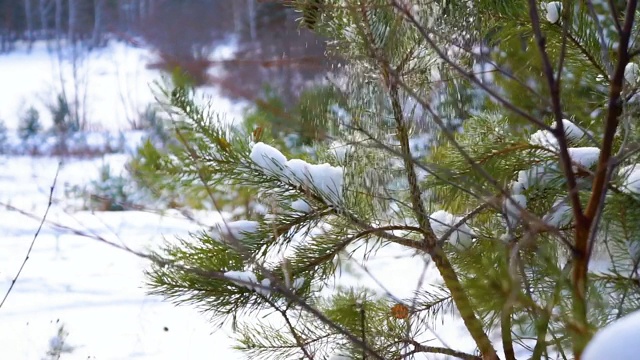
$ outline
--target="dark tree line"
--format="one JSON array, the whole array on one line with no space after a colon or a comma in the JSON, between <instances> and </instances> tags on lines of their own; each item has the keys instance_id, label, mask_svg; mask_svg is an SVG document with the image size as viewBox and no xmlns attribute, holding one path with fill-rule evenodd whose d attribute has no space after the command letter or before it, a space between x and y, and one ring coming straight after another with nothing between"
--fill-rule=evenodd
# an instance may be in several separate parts
<instances>
[{"instance_id":1,"label":"dark tree line","mask_svg":"<svg viewBox=\"0 0 640 360\"><path fill-rule=\"evenodd\" d=\"M158 53L158 60L149 66L172 70L178 67L193 77L198 84L220 83L230 96L253 99L262 91L261 87L266 83L279 90L286 103L290 103L307 80L315 79L329 65L323 60L324 44L318 36L298 25L296 21L301 15L279 2L261 2L253 0L0 0L0 53L13 51L19 41L30 44L37 40L69 41L90 48L104 46L110 37L150 47ZM232 38L236 40L239 50L234 60L224 62L225 76L213 78L208 71L217 62L210 56L212 48Z\"/></svg>"}]
</instances>

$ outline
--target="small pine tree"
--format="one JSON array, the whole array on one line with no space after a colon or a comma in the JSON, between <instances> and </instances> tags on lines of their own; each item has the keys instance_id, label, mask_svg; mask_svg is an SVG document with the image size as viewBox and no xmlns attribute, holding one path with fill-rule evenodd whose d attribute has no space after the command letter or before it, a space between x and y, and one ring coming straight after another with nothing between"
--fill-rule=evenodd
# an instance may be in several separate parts
<instances>
[{"instance_id":1,"label":"small pine tree","mask_svg":"<svg viewBox=\"0 0 640 360\"><path fill-rule=\"evenodd\" d=\"M40 120L40 115L38 111L33 107L29 107L25 112L19 119L18 131L18 135L23 141L35 136L42 130L42 126Z\"/></svg>"},{"instance_id":2,"label":"small pine tree","mask_svg":"<svg viewBox=\"0 0 640 360\"><path fill-rule=\"evenodd\" d=\"M321 359L337 354L348 358L387 359L436 354L463 359L580 358L596 330L640 307L640 244L640 164L637 92L640 67L634 63L637 1L629 0L623 9L588 2L482 1L476 2L300 0L292 2L303 12L314 5L313 29L328 38L332 52L348 61L336 74L346 101L336 141L314 139L314 156L289 153L277 142L222 125L210 116L210 108L197 106L188 87L179 86L163 93L173 113L181 114L181 126L193 130L171 167L183 185L195 184L214 193L230 186L241 188L268 203L266 214L206 229L181 242L167 244L148 273L152 292L177 302L195 304L218 320L236 322L237 318L261 310L273 312L281 320L255 320L238 326L238 348L252 357ZM377 259L391 258L394 251L409 253L420 261L408 297L360 286L333 286L350 266L364 268L367 275ZM451 342L427 343L451 314L465 330ZM396 285L413 274L405 269L394 277ZM423 282L427 270L437 274L429 285ZM394 257L391 268L412 260ZM414 151L417 143L426 144L427 151ZM336 144L346 147L346 154L336 151Z\"/></svg>"},{"instance_id":3,"label":"small pine tree","mask_svg":"<svg viewBox=\"0 0 640 360\"><path fill-rule=\"evenodd\" d=\"M4 121L4 120L0 119L0 154L3 154L7 152L9 146L8 141L8 130Z\"/></svg>"}]
</instances>

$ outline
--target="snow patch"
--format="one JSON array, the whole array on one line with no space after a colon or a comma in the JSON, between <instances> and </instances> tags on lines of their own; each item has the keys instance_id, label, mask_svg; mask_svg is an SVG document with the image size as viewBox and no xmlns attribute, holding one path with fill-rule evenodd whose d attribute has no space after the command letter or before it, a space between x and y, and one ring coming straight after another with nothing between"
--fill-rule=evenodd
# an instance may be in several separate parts
<instances>
[{"instance_id":1,"label":"snow patch","mask_svg":"<svg viewBox=\"0 0 640 360\"><path fill-rule=\"evenodd\" d=\"M621 190L626 193L631 194L640 194L640 164L634 164L632 165L626 166L620 169L618 173L623 177L623 181Z\"/></svg>"},{"instance_id":2,"label":"snow patch","mask_svg":"<svg viewBox=\"0 0 640 360\"><path fill-rule=\"evenodd\" d=\"M587 345L582 357L583 360L618 359L632 359L637 357L640 352L640 342L637 340L640 339L640 311L636 311L617 320L600 330Z\"/></svg>"},{"instance_id":3,"label":"snow patch","mask_svg":"<svg viewBox=\"0 0 640 360\"><path fill-rule=\"evenodd\" d=\"M250 157L254 163L256 163L266 174L275 175L281 174L285 166L287 159L279 150L269 145L268 145L261 142L254 144L251 150Z\"/></svg>"},{"instance_id":4,"label":"snow patch","mask_svg":"<svg viewBox=\"0 0 640 360\"><path fill-rule=\"evenodd\" d=\"M543 220L547 225L558 228L564 227L569 225L572 219L572 210L571 206L567 203L566 199L557 199L554 203L550 210L543 218Z\"/></svg>"},{"instance_id":5,"label":"snow patch","mask_svg":"<svg viewBox=\"0 0 640 360\"><path fill-rule=\"evenodd\" d=\"M558 1L554 2L550 2L546 4L546 17L549 22L553 24L557 23L559 21L561 12L562 12L562 3Z\"/></svg>"},{"instance_id":6,"label":"snow patch","mask_svg":"<svg viewBox=\"0 0 640 360\"><path fill-rule=\"evenodd\" d=\"M253 290L262 295L267 296L270 294L270 290L262 288L263 286L267 287L270 285L270 281L267 279L265 279L261 282L258 281L256 276L254 272L248 271L228 271L224 273L225 277L235 284L239 286L244 287L250 290ZM251 284L256 284L256 286Z\"/></svg>"},{"instance_id":7,"label":"snow patch","mask_svg":"<svg viewBox=\"0 0 640 360\"><path fill-rule=\"evenodd\" d=\"M547 149L553 150L557 150L559 146L556 138L550 131L546 130L540 130L531 135L529 142L533 145L541 146Z\"/></svg>"},{"instance_id":8,"label":"snow patch","mask_svg":"<svg viewBox=\"0 0 640 360\"><path fill-rule=\"evenodd\" d=\"M573 163L577 164L583 167L588 168L594 165L597 161L600 154L600 149L595 147L581 147L577 148L567 148L568 152Z\"/></svg>"},{"instance_id":9,"label":"snow patch","mask_svg":"<svg viewBox=\"0 0 640 360\"><path fill-rule=\"evenodd\" d=\"M626 65L624 72L624 77L627 82L632 86L636 86L638 84L638 80L640 76L640 68L636 63L630 62Z\"/></svg>"},{"instance_id":10,"label":"snow patch","mask_svg":"<svg viewBox=\"0 0 640 360\"><path fill-rule=\"evenodd\" d=\"M300 199L300 200L293 201L291 204L291 208L296 211L302 213L307 213L311 212L312 209L308 202L304 200Z\"/></svg>"},{"instance_id":11,"label":"snow patch","mask_svg":"<svg viewBox=\"0 0 640 360\"><path fill-rule=\"evenodd\" d=\"M463 217L453 215L443 210L439 210L430 215L430 224L436 236L440 239L453 227L461 221ZM466 224L463 223L450 235L447 241L457 248L462 249L470 247L472 244L472 238L475 234L471 228Z\"/></svg>"},{"instance_id":12,"label":"snow patch","mask_svg":"<svg viewBox=\"0 0 640 360\"><path fill-rule=\"evenodd\" d=\"M505 214L508 227L512 228L516 226L520 219L521 212L520 208L526 208L527 200L525 196L520 194L512 194L510 199L506 199L503 206L503 210Z\"/></svg>"},{"instance_id":13,"label":"snow patch","mask_svg":"<svg viewBox=\"0 0 640 360\"><path fill-rule=\"evenodd\" d=\"M260 142L253 145L250 157L266 174L281 176L282 180L291 182L296 185L314 189L320 193L326 200L334 204L340 203L342 199L343 181L343 167L334 167L327 163L321 164L311 164L301 159L291 159L287 161L286 157L278 150L266 144Z\"/></svg>"},{"instance_id":14,"label":"snow patch","mask_svg":"<svg viewBox=\"0 0 640 360\"><path fill-rule=\"evenodd\" d=\"M231 237L235 240L241 241L248 235L255 234L258 230L259 224L257 221L241 220L237 220L239 221L228 222L217 225L217 229L219 233Z\"/></svg>"}]
</instances>

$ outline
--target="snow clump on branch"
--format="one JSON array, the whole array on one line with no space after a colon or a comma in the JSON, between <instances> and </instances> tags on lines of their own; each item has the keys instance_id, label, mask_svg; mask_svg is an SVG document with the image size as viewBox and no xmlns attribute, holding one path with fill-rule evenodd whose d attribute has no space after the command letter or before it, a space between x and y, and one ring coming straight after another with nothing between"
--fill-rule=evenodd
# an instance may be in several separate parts
<instances>
[{"instance_id":1,"label":"snow clump on branch","mask_svg":"<svg viewBox=\"0 0 640 360\"><path fill-rule=\"evenodd\" d=\"M640 311L636 311L617 320L600 330L592 339L587 346L582 357L583 360L617 359L629 359L636 358L640 352L640 342L637 341L640 337Z\"/></svg>"},{"instance_id":2,"label":"snow clump on branch","mask_svg":"<svg viewBox=\"0 0 640 360\"><path fill-rule=\"evenodd\" d=\"M321 164L310 164L303 160L299 159L293 159L287 160L285 156L278 150L266 144L260 142L253 145L251 152L250 157L255 164L263 170L266 175L273 175L279 177L281 181L289 182L295 185L315 190L327 201L335 205L342 201L342 196L344 176L344 171L342 167L334 167L327 163Z\"/></svg>"},{"instance_id":3,"label":"snow clump on branch","mask_svg":"<svg viewBox=\"0 0 640 360\"><path fill-rule=\"evenodd\" d=\"M562 11L562 3L558 1L554 1L556 2L550 2L546 4L546 17L549 22L553 24L557 23L560 19L560 15Z\"/></svg>"},{"instance_id":4,"label":"snow clump on branch","mask_svg":"<svg viewBox=\"0 0 640 360\"><path fill-rule=\"evenodd\" d=\"M443 210L439 210L430 215L430 224L434 233L439 240L453 227L454 227L464 218L459 216L455 216ZM469 248L472 244L472 238L475 234L471 228L466 224L464 223L456 228L446 240L458 249L462 249Z\"/></svg>"}]
</instances>

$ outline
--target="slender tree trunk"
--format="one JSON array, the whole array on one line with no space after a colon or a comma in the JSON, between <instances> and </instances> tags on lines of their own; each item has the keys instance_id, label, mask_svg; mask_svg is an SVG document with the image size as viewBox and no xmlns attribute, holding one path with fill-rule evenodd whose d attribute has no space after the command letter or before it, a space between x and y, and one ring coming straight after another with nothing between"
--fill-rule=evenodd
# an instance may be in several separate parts
<instances>
[{"instance_id":1,"label":"slender tree trunk","mask_svg":"<svg viewBox=\"0 0 640 360\"><path fill-rule=\"evenodd\" d=\"M57 42L57 46L60 47L60 36L62 32L62 15L63 5L62 0L55 0L55 16L54 21L55 37Z\"/></svg>"},{"instance_id":2,"label":"slender tree trunk","mask_svg":"<svg viewBox=\"0 0 640 360\"><path fill-rule=\"evenodd\" d=\"M234 27L234 32L238 34L240 34L242 29L242 19L241 15L242 9L241 9L239 1L233 1L232 6L233 19Z\"/></svg>"},{"instance_id":3,"label":"slender tree trunk","mask_svg":"<svg viewBox=\"0 0 640 360\"><path fill-rule=\"evenodd\" d=\"M92 40L93 46L98 47L102 46L103 41L102 37L103 35L103 28L104 0L94 0L94 25L93 29Z\"/></svg>"},{"instance_id":4,"label":"slender tree trunk","mask_svg":"<svg viewBox=\"0 0 640 360\"><path fill-rule=\"evenodd\" d=\"M68 40L72 43L76 42L77 31L78 5L76 0L68 0Z\"/></svg>"},{"instance_id":5,"label":"slender tree trunk","mask_svg":"<svg viewBox=\"0 0 640 360\"><path fill-rule=\"evenodd\" d=\"M256 26L256 15L255 2L252 0L248 0L247 5L248 3L248 12L249 22L250 38L251 42L255 42L256 40L257 31Z\"/></svg>"},{"instance_id":6,"label":"slender tree trunk","mask_svg":"<svg viewBox=\"0 0 640 360\"><path fill-rule=\"evenodd\" d=\"M26 26L27 27L26 34L27 39L29 46L29 51L31 48L33 43L34 37L33 15L32 6L32 0L24 0L24 6Z\"/></svg>"}]
</instances>

